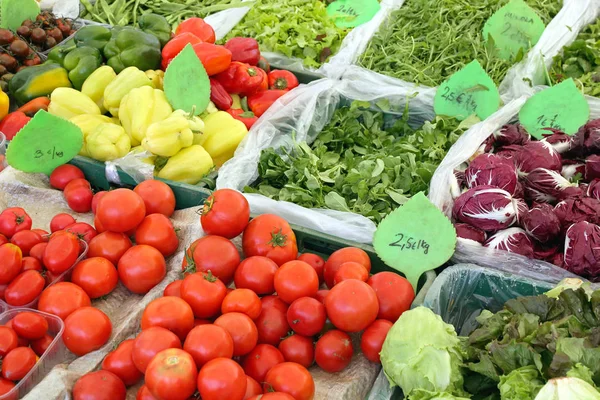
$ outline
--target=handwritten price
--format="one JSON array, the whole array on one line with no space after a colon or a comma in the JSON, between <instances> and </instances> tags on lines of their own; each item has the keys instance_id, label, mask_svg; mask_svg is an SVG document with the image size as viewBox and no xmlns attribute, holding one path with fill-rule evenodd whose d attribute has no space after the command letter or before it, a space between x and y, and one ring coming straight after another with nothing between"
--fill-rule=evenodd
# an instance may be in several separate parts
<instances>
[{"instance_id":1,"label":"handwritten price","mask_svg":"<svg viewBox=\"0 0 600 400\"><path fill-rule=\"evenodd\" d=\"M424 240L417 240L410 236L406 236L401 233L399 233L394 236L399 237L399 239L389 244L390 247L398 247L402 250L423 250L423 254L428 254L429 247L430 247L428 243Z\"/></svg>"},{"instance_id":2,"label":"handwritten price","mask_svg":"<svg viewBox=\"0 0 600 400\"><path fill-rule=\"evenodd\" d=\"M359 16L358 15L358 14L354 9L353 7L344 5L340 5L340 7L335 11L342 13L355 17Z\"/></svg>"},{"instance_id":3,"label":"handwritten price","mask_svg":"<svg viewBox=\"0 0 600 400\"><path fill-rule=\"evenodd\" d=\"M547 127L559 130L564 130L556 121L559 116L560 115L556 114L553 116L549 117L545 115L541 114L537 119L537 123L542 127Z\"/></svg>"},{"instance_id":4,"label":"handwritten price","mask_svg":"<svg viewBox=\"0 0 600 400\"><path fill-rule=\"evenodd\" d=\"M463 107L471 113L475 112L477 108L477 103L473 97L473 93L460 92L456 92L451 90L447 85L444 89L444 92L441 97L447 101L451 102L455 102Z\"/></svg>"},{"instance_id":5,"label":"handwritten price","mask_svg":"<svg viewBox=\"0 0 600 400\"><path fill-rule=\"evenodd\" d=\"M52 159L53 160L57 158L63 158L64 154L63 151L57 150L55 146L48 150L41 150L39 149L34 152L34 157L35 159L39 159L43 157L48 157Z\"/></svg>"}]
</instances>

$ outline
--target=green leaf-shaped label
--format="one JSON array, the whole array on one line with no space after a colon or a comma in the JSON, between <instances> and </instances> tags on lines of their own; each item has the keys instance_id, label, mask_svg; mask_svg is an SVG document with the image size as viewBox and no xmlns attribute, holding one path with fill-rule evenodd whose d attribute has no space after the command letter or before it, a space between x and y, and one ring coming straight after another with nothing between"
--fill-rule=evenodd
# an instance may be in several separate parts
<instances>
[{"instance_id":1,"label":"green leaf-shaped label","mask_svg":"<svg viewBox=\"0 0 600 400\"><path fill-rule=\"evenodd\" d=\"M189 43L173 60L169 65L165 73L164 80L164 89L166 97L174 109L180 109L190 113L193 111L195 115L199 115L205 110L209 103L210 99L210 82L206 71L191 45Z\"/></svg>"},{"instance_id":2,"label":"green leaf-shaped label","mask_svg":"<svg viewBox=\"0 0 600 400\"><path fill-rule=\"evenodd\" d=\"M371 20L380 9L380 3L376 0L337 0L328 5L326 10L329 17L333 19L336 26L343 28L353 28Z\"/></svg>"},{"instance_id":3,"label":"green leaf-shaped label","mask_svg":"<svg viewBox=\"0 0 600 400\"><path fill-rule=\"evenodd\" d=\"M40 5L34 0L0 0L0 27L16 31L19 26L27 19L34 21L40 12Z\"/></svg>"},{"instance_id":4,"label":"green leaf-shaped label","mask_svg":"<svg viewBox=\"0 0 600 400\"><path fill-rule=\"evenodd\" d=\"M376 253L387 265L403 273L413 286L416 292L419 277L426 271L437 268L450 259L454 252L457 239L456 232L450 220L420 192L403 205L395 210L382 220L375 233L373 243Z\"/></svg>"},{"instance_id":5,"label":"green leaf-shaped label","mask_svg":"<svg viewBox=\"0 0 600 400\"><path fill-rule=\"evenodd\" d=\"M545 29L544 23L534 10L522 0L512 0L501 8L489 18L484 26L483 32L486 42L492 40L498 52L499 57L506 60L512 60L516 58L520 51L526 51L532 47L537 43Z\"/></svg>"},{"instance_id":6,"label":"green leaf-shaped label","mask_svg":"<svg viewBox=\"0 0 600 400\"><path fill-rule=\"evenodd\" d=\"M483 120L498 110L500 103L500 98L498 90L493 81L485 71L477 60L474 60L441 84L436 93L434 101L434 110L437 115L449 116L457 118L459 120L463 120L472 115L476 115Z\"/></svg>"},{"instance_id":7,"label":"green leaf-shaped label","mask_svg":"<svg viewBox=\"0 0 600 400\"><path fill-rule=\"evenodd\" d=\"M7 163L14 168L25 172L50 174L55 168L68 162L79 153L83 144L83 134L80 128L66 120L40 110L11 141L6 153Z\"/></svg>"},{"instance_id":8,"label":"green leaf-shaped label","mask_svg":"<svg viewBox=\"0 0 600 400\"><path fill-rule=\"evenodd\" d=\"M579 128L587 122L590 116L590 111L589 106L584 96L577 88L573 80L569 79L559 84L534 95L527 101L519 113L519 119L521 123L531 135L538 139L549 133L545 128L552 128L560 130L571 135L577 132Z\"/></svg>"}]
</instances>

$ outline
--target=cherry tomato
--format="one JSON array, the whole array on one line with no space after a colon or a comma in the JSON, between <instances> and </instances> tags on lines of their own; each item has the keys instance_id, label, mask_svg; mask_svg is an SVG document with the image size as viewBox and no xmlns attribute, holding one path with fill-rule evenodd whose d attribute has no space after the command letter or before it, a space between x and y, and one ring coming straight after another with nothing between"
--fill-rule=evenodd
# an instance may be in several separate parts
<instances>
[{"instance_id":1,"label":"cherry tomato","mask_svg":"<svg viewBox=\"0 0 600 400\"><path fill-rule=\"evenodd\" d=\"M50 223L50 229L52 233L63 230L67 227L76 223L76 220L69 214L65 213L56 214L52 219Z\"/></svg>"},{"instance_id":2,"label":"cherry tomato","mask_svg":"<svg viewBox=\"0 0 600 400\"><path fill-rule=\"evenodd\" d=\"M83 375L76 383L73 388L73 400L125 400L127 395L125 385L114 373L104 370L100 370Z\"/></svg>"},{"instance_id":3,"label":"cherry tomato","mask_svg":"<svg viewBox=\"0 0 600 400\"><path fill-rule=\"evenodd\" d=\"M121 379L126 386L130 386L136 384L144 376L136 367L132 359L132 355L134 339L128 339L119 344L117 348L106 356L102 363L102 369L111 372Z\"/></svg>"},{"instance_id":4,"label":"cherry tomato","mask_svg":"<svg viewBox=\"0 0 600 400\"><path fill-rule=\"evenodd\" d=\"M329 318L334 325L339 329L345 332L358 332L363 330L371 324L377 317L379 309L379 303L374 290L364 282L354 279L343 281L331 289L325 300L325 307Z\"/></svg>"},{"instance_id":5,"label":"cherry tomato","mask_svg":"<svg viewBox=\"0 0 600 400\"><path fill-rule=\"evenodd\" d=\"M61 274L73 266L79 256L80 246L79 241L76 236L70 233L62 231L54 234L50 239L43 255L43 264L49 271L55 274Z\"/></svg>"},{"instance_id":6,"label":"cherry tomato","mask_svg":"<svg viewBox=\"0 0 600 400\"><path fill-rule=\"evenodd\" d=\"M58 167L51 173L50 178L50 184L52 187L62 191L66 186L69 182L75 179L84 179L85 177L82 171L77 167L69 164L65 164Z\"/></svg>"},{"instance_id":7,"label":"cherry tomato","mask_svg":"<svg viewBox=\"0 0 600 400\"><path fill-rule=\"evenodd\" d=\"M0 233L9 239L17 232L25 230L30 230L32 226L32 221L30 217L23 208L17 207L8 208L0 213Z\"/></svg>"},{"instance_id":8,"label":"cherry tomato","mask_svg":"<svg viewBox=\"0 0 600 400\"><path fill-rule=\"evenodd\" d=\"M192 356L198 368L200 368L209 361L218 358L233 358L234 343L230 334L223 328L217 325L209 324L196 326L192 329L185 340L183 348L186 351Z\"/></svg>"},{"instance_id":9,"label":"cherry tomato","mask_svg":"<svg viewBox=\"0 0 600 400\"><path fill-rule=\"evenodd\" d=\"M260 295L272 294L275 290L274 287L274 277L278 267L277 263L266 257L254 256L245 259L241 262L235 272L234 279L236 288L244 288L249 289Z\"/></svg>"},{"instance_id":10,"label":"cherry tomato","mask_svg":"<svg viewBox=\"0 0 600 400\"><path fill-rule=\"evenodd\" d=\"M127 232L137 227L142 221L146 215L146 209L143 199L133 191L128 189L117 189L109 192L100 199L97 208L97 216L99 221L104 229L113 232Z\"/></svg>"},{"instance_id":11,"label":"cherry tomato","mask_svg":"<svg viewBox=\"0 0 600 400\"><path fill-rule=\"evenodd\" d=\"M68 349L76 355L81 356L100 348L107 342L110 337L112 330L112 324L109 318L100 310L93 307L83 307L70 314L65 321L65 328L63 336L63 341Z\"/></svg>"},{"instance_id":12,"label":"cherry tomato","mask_svg":"<svg viewBox=\"0 0 600 400\"><path fill-rule=\"evenodd\" d=\"M32 257L39 261L43 266L43 255L47 246L47 242L41 242L43 243L36 244L30 251L30 257Z\"/></svg>"},{"instance_id":13,"label":"cherry tomato","mask_svg":"<svg viewBox=\"0 0 600 400\"><path fill-rule=\"evenodd\" d=\"M0 357L4 358L3 357L18 346L18 337L16 333L12 328L5 326L0 326Z\"/></svg>"},{"instance_id":14,"label":"cherry tomato","mask_svg":"<svg viewBox=\"0 0 600 400\"><path fill-rule=\"evenodd\" d=\"M147 367L153 357L161 351L166 349L173 348L181 349L181 342L177 336L172 332L162 327L152 327L142 331L134 341L132 352L132 359L137 369L143 373L145 373Z\"/></svg>"},{"instance_id":15,"label":"cherry tomato","mask_svg":"<svg viewBox=\"0 0 600 400\"><path fill-rule=\"evenodd\" d=\"M71 313L80 308L85 307L89 307L91 303L89 296L78 286L69 282L61 282L50 286L43 291L38 302L38 310L56 315L64 321Z\"/></svg>"},{"instance_id":16,"label":"cherry tomato","mask_svg":"<svg viewBox=\"0 0 600 400\"><path fill-rule=\"evenodd\" d=\"M43 242L43 239L41 235L37 233L30 230L23 230L14 234L11 239L11 243L14 244L20 248L24 257L28 256L31 250L35 245Z\"/></svg>"},{"instance_id":17,"label":"cherry tomato","mask_svg":"<svg viewBox=\"0 0 600 400\"><path fill-rule=\"evenodd\" d=\"M301 335L294 334L286 338L280 343L278 348L281 352L285 360L285 361L298 363L308 369L314 362L314 344L312 339Z\"/></svg>"},{"instance_id":18,"label":"cherry tomato","mask_svg":"<svg viewBox=\"0 0 600 400\"><path fill-rule=\"evenodd\" d=\"M222 303L221 308L222 314L233 312L237 312L245 314L253 320L257 318L260 314L262 306L259 298L256 293L248 289L234 289L231 293L227 294Z\"/></svg>"},{"instance_id":19,"label":"cherry tomato","mask_svg":"<svg viewBox=\"0 0 600 400\"><path fill-rule=\"evenodd\" d=\"M180 279L170 283L164 290L163 292L163 296L170 296L181 297L181 286L184 280Z\"/></svg>"},{"instance_id":20,"label":"cherry tomato","mask_svg":"<svg viewBox=\"0 0 600 400\"><path fill-rule=\"evenodd\" d=\"M252 220L244 231L242 239L243 250L246 257L255 256L264 256L270 258L280 266L289 261L295 260L297 256L297 245L295 235L288 223L283 218L270 214L263 214Z\"/></svg>"},{"instance_id":21,"label":"cherry tomato","mask_svg":"<svg viewBox=\"0 0 600 400\"><path fill-rule=\"evenodd\" d=\"M94 237L90 242L87 257L104 257L114 265L117 265L120 259L132 246L130 239L124 233L107 232L103 232Z\"/></svg>"},{"instance_id":22,"label":"cherry tomato","mask_svg":"<svg viewBox=\"0 0 600 400\"><path fill-rule=\"evenodd\" d=\"M147 245L136 245L127 250L118 263L118 271L120 280L131 292L139 294L145 294L162 280L166 274L166 263L164 257L159 251L152 247Z\"/></svg>"},{"instance_id":23,"label":"cherry tomato","mask_svg":"<svg viewBox=\"0 0 600 400\"><path fill-rule=\"evenodd\" d=\"M194 326L194 315L191 307L185 301L178 297L167 296L159 298L154 300L147 305L142 316L141 327L143 331L151 327L158 326L168 329L177 335L182 342Z\"/></svg>"},{"instance_id":24,"label":"cherry tomato","mask_svg":"<svg viewBox=\"0 0 600 400\"><path fill-rule=\"evenodd\" d=\"M68 183L64 190L64 196L69 207L74 211L80 213L86 213L90 211L94 194L91 189L89 182L84 179L75 179ZM83 184L82 180L87 184Z\"/></svg>"},{"instance_id":25,"label":"cherry tomato","mask_svg":"<svg viewBox=\"0 0 600 400\"><path fill-rule=\"evenodd\" d=\"M221 316L215 320L214 324L223 328L230 334L233 340L234 347L233 356L241 356L247 354L256 346L258 339L258 335L257 328L253 321L246 315L241 313L233 312Z\"/></svg>"},{"instance_id":26,"label":"cherry tomato","mask_svg":"<svg viewBox=\"0 0 600 400\"><path fill-rule=\"evenodd\" d=\"M71 281L82 288L92 300L107 295L112 292L118 283L118 274L116 269L112 263L106 259L101 257L92 257L78 263L74 268L72 272Z\"/></svg>"},{"instance_id":27,"label":"cherry tomato","mask_svg":"<svg viewBox=\"0 0 600 400\"><path fill-rule=\"evenodd\" d=\"M12 280L16 278L21 271L22 267L22 252L20 248L13 244L8 243L0 246L0 260L2 260L2 268L0 268L0 284L9 284Z\"/></svg>"},{"instance_id":28,"label":"cherry tomato","mask_svg":"<svg viewBox=\"0 0 600 400\"><path fill-rule=\"evenodd\" d=\"M32 349L36 354L39 358L43 355L54 340L54 339L51 335L45 334L42 338L35 340L33 340L30 344Z\"/></svg>"},{"instance_id":29,"label":"cherry tomato","mask_svg":"<svg viewBox=\"0 0 600 400\"><path fill-rule=\"evenodd\" d=\"M319 290L318 276L314 269L308 264L304 262L294 260L284 264L276 271L274 279L274 287L280 299L289 304L295 300L302 297L311 297Z\"/></svg>"},{"instance_id":30,"label":"cherry tomato","mask_svg":"<svg viewBox=\"0 0 600 400\"><path fill-rule=\"evenodd\" d=\"M175 196L171 188L164 182L156 180L146 180L139 184L134 188L134 192L142 198L145 204L146 210L146 215L157 213L170 217L174 212L176 203Z\"/></svg>"},{"instance_id":31,"label":"cherry tomato","mask_svg":"<svg viewBox=\"0 0 600 400\"><path fill-rule=\"evenodd\" d=\"M334 285L334 281L335 275L343 263L351 261L360 263L370 272L371 268L371 264L369 256L364 250L353 247L346 247L338 250L331 254L324 266L324 278L325 282L330 290Z\"/></svg>"},{"instance_id":32,"label":"cherry tomato","mask_svg":"<svg viewBox=\"0 0 600 400\"><path fill-rule=\"evenodd\" d=\"M191 263L189 259L185 272L206 272L211 271L213 275L220 279L225 285L229 285L233 280L236 269L240 263L240 257L236 247L231 241L222 237L209 235L197 240L191 247L193 256Z\"/></svg>"},{"instance_id":33,"label":"cherry tomato","mask_svg":"<svg viewBox=\"0 0 600 400\"><path fill-rule=\"evenodd\" d=\"M369 275L366 269L362 264L355 262L350 261L342 264L340 266L334 277L334 285L337 285L339 282L350 279L355 279L367 282Z\"/></svg>"},{"instance_id":34,"label":"cherry tomato","mask_svg":"<svg viewBox=\"0 0 600 400\"><path fill-rule=\"evenodd\" d=\"M44 278L37 270L26 270L20 274L10 283L6 289L4 296L6 303L13 306L24 306L29 304L35 300L43 291L46 283Z\"/></svg>"},{"instance_id":35,"label":"cherry tomato","mask_svg":"<svg viewBox=\"0 0 600 400\"><path fill-rule=\"evenodd\" d=\"M34 340L41 339L46 333L48 329L48 323L44 316L40 314L32 312L21 312L14 317L12 325L14 330L17 334L19 336L29 340Z\"/></svg>"},{"instance_id":36,"label":"cherry tomato","mask_svg":"<svg viewBox=\"0 0 600 400\"><path fill-rule=\"evenodd\" d=\"M295 400L294 397L286 393L280 392L269 392L262 395L260 395L254 396L249 398L248 400Z\"/></svg>"},{"instance_id":37,"label":"cherry tomato","mask_svg":"<svg viewBox=\"0 0 600 400\"><path fill-rule=\"evenodd\" d=\"M105 191L100 191L93 195L93 197L91 206L92 208L92 213L95 214L96 214L97 208L97 206L101 198L109 192Z\"/></svg>"},{"instance_id":38,"label":"cherry tomato","mask_svg":"<svg viewBox=\"0 0 600 400\"><path fill-rule=\"evenodd\" d=\"M275 366L267 373L263 387L264 391L269 391L284 392L289 394L296 400L312 400L314 396L315 388L313 379L309 371L299 364L290 362L285 362Z\"/></svg>"},{"instance_id":39,"label":"cherry tomato","mask_svg":"<svg viewBox=\"0 0 600 400\"><path fill-rule=\"evenodd\" d=\"M320 290L312 297L324 304L326 296L328 295L329 291L328 289L324 289Z\"/></svg>"},{"instance_id":40,"label":"cherry tomato","mask_svg":"<svg viewBox=\"0 0 600 400\"><path fill-rule=\"evenodd\" d=\"M203 230L209 235L216 235L231 239L241 234L249 223L250 211L249 204L245 197L239 192L231 189L221 189L215 191L204 203L200 220Z\"/></svg>"},{"instance_id":41,"label":"cherry tomato","mask_svg":"<svg viewBox=\"0 0 600 400\"><path fill-rule=\"evenodd\" d=\"M290 328L287 321L286 312L274 306L266 308L263 301L263 307L260 315L255 322L258 332L258 342L263 343L270 344L277 347L281 341L287 334Z\"/></svg>"},{"instance_id":42,"label":"cherry tomato","mask_svg":"<svg viewBox=\"0 0 600 400\"><path fill-rule=\"evenodd\" d=\"M136 244L143 244L151 246L160 251L165 258L173 254L177 249L179 242L174 228L169 218L161 214L152 214L147 216L146 216L136 230L135 237Z\"/></svg>"},{"instance_id":43,"label":"cherry tomato","mask_svg":"<svg viewBox=\"0 0 600 400\"><path fill-rule=\"evenodd\" d=\"M319 333L324 328L327 317L324 305L316 299L308 297L303 297L294 301L290 306L287 313L287 321L291 328L298 334L306 336L313 336Z\"/></svg>"},{"instance_id":44,"label":"cherry tomato","mask_svg":"<svg viewBox=\"0 0 600 400\"><path fill-rule=\"evenodd\" d=\"M16 381L23 379L31 369L35 366L37 358L36 355L32 349L28 347L17 347L9 352L2 360L2 377L9 380Z\"/></svg>"},{"instance_id":45,"label":"cherry tomato","mask_svg":"<svg viewBox=\"0 0 600 400\"><path fill-rule=\"evenodd\" d=\"M221 400L225 399L232 400L241 400L245 397L247 382L243 369L233 360L226 358L218 358L210 361L203 366L199 373L197 380L197 384L200 395L203 400Z\"/></svg>"},{"instance_id":46,"label":"cherry tomato","mask_svg":"<svg viewBox=\"0 0 600 400\"><path fill-rule=\"evenodd\" d=\"M332 373L341 371L349 365L352 359L353 351L352 341L349 335L339 330L332 330L325 333L317 342L315 348L315 356L316 362L324 371Z\"/></svg>"},{"instance_id":47,"label":"cherry tomato","mask_svg":"<svg viewBox=\"0 0 600 400\"><path fill-rule=\"evenodd\" d=\"M0 245L7 244L5 243L10 243L9 239L7 239L5 235L1 234L0 235Z\"/></svg>"},{"instance_id":48,"label":"cherry tomato","mask_svg":"<svg viewBox=\"0 0 600 400\"><path fill-rule=\"evenodd\" d=\"M43 267L40 261L33 257L29 256L27 257L23 257L22 260L22 271L34 270L35 271L41 272L43 271Z\"/></svg>"},{"instance_id":49,"label":"cherry tomato","mask_svg":"<svg viewBox=\"0 0 600 400\"><path fill-rule=\"evenodd\" d=\"M221 305L226 295L226 287L220 280L210 274L200 272L189 275L184 279L180 290L182 299L186 301L191 307L196 318L211 318L217 315L220 311Z\"/></svg>"},{"instance_id":50,"label":"cherry tomato","mask_svg":"<svg viewBox=\"0 0 600 400\"><path fill-rule=\"evenodd\" d=\"M263 393L262 387L257 381L250 377L246 375L246 381L247 383L246 388L246 392L243 399L244 400L250 399L252 397L259 395Z\"/></svg>"},{"instance_id":51,"label":"cherry tomato","mask_svg":"<svg viewBox=\"0 0 600 400\"><path fill-rule=\"evenodd\" d=\"M368 360L375 363L381 363L380 354L384 342L389 331L393 325L393 323L386 320L380 319L373 322L363 333L361 340L361 348L363 353Z\"/></svg>"},{"instance_id":52,"label":"cherry tomato","mask_svg":"<svg viewBox=\"0 0 600 400\"><path fill-rule=\"evenodd\" d=\"M411 284L404 277L392 272L381 272L372 276L367 282L370 287L375 291L379 302L379 310L377 318L394 322L399 318L401 314L409 309L415 297L415 293Z\"/></svg>"},{"instance_id":53,"label":"cherry tomato","mask_svg":"<svg viewBox=\"0 0 600 400\"><path fill-rule=\"evenodd\" d=\"M79 240L82 240L89 244L92 239L97 235L97 231L92 226L88 224L83 222L79 222L68 226L65 230L77 236Z\"/></svg>"},{"instance_id":54,"label":"cherry tomato","mask_svg":"<svg viewBox=\"0 0 600 400\"><path fill-rule=\"evenodd\" d=\"M13 393L9 396L6 395L13 390L16 385L12 382L9 380L0 377L0 396L4 396L2 400L17 400L18 398L18 393L17 391L13 391Z\"/></svg>"},{"instance_id":55,"label":"cherry tomato","mask_svg":"<svg viewBox=\"0 0 600 400\"><path fill-rule=\"evenodd\" d=\"M241 364L246 374L259 382L264 382L267 373L272 367L285 361L283 356L277 348L271 345L265 344L258 344L252 351L245 356Z\"/></svg>"},{"instance_id":56,"label":"cherry tomato","mask_svg":"<svg viewBox=\"0 0 600 400\"><path fill-rule=\"evenodd\" d=\"M324 280L324 276L323 275L325 262L322 257L315 254L307 253L299 255L298 260L303 261L312 266L316 271L319 278L319 284L322 284Z\"/></svg>"},{"instance_id":57,"label":"cherry tomato","mask_svg":"<svg viewBox=\"0 0 600 400\"><path fill-rule=\"evenodd\" d=\"M184 400L193 395L196 390L198 371L193 359L191 355L180 349L174 348L164 350L160 352L152 359L147 368L145 374L145 384L153 395L161 399Z\"/></svg>"}]
</instances>

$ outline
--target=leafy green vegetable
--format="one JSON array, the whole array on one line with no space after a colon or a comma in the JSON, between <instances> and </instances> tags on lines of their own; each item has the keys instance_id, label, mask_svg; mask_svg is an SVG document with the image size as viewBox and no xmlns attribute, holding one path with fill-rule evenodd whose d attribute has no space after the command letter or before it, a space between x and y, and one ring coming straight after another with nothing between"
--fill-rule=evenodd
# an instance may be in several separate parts
<instances>
[{"instance_id":1,"label":"leafy green vegetable","mask_svg":"<svg viewBox=\"0 0 600 400\"><path fill-rule=\"evenodd\" d=\"M501 377L498 387L502 400L533 400L538 392L543 387L544 383L540 378L540 372L532 365L519 368L512 371L508 374Z\"/></svg>"},{"instance_id":2,"label":"leafy green vegetable","mask_svg":"<svg viewBox=\"0 0 600 400\"><path fill-rule=\"evenodd\" d=\"M551 379L541 390L534 400L600 400L600 392L597 391L596 388L583 380L572 377Z\"/></svg>"},{"instance_id":3,"label":"leafy green vegetable","mask_svg":"<svg viewBox=\"0 0 600 400\"><path fill-rule=\"evenodd\" d=\"M510 0L407 0L401 8L392 13L387 21L373 39L359 61L362 66L371 70L408 81L431 86L438 86L451 75L461 69L472 60L477 59L496 84L499 84L511 65L521 59L505 61L497 57L497 52L492 42L486 45L483 36L483 26L490 16ZM558 0L526 0L546 24L560 11L562 1Z\"/></svg>"}]
</instances>

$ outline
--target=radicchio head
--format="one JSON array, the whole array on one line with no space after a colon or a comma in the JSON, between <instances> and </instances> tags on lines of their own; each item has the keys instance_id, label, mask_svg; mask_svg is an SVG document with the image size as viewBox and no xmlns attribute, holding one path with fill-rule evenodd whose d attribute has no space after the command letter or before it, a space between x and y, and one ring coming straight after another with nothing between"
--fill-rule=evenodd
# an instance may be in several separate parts
<instances>
[{"instance_id":1,"label":"radicchio head","mask_svg":"<svg viewBox=\"0 0 600 400\"><path fill-rule=\"evenodd\" d=\"M600 179L595 179L589 183L587 190L587 196L595 199L600 200Z\"/></svg>"},{"instance_id":2,"label":"radicchio head","mask_svg":"<svg viewBox=\"0 0 600 400\"><path fill-rule=\"evenodd\" d=\"M568 228L565 239L564 260L564 268L578 275L592 279L600 277L600 226L585 221L581 221L573 224Z\"/></svg>"},{"instance_id":3,"label":"radicchio head","mask_svg":"<svg viewBox=\"0 0 600 400\"><path fill-rule=\"evenodd\" d=\"M481 154L473 160L465 171L465 180L468 187L471 188L483 185L494 186L505 190L512 194L514 193L518 179L514 164L510 160L494 154Z\"/></svg>"},{"instance_id":4,"label":"radicchio head","mask_svg":"<svg viewBox=\"0 0 600 400\"><path fill-rule=\"evenodd\" d=\"M569 154L582 158L594 153L600 152L600 119L589 121L589 122L579 129L577 133L573 137Z\"/></svg>"},{"instance_id":5,"label":"radicchio head","mask_svg":"<svg viewBox=\"0 0 600 400\"><path fill-rule=\"evenodd\" d=\"M529 258L532 258L534 254L533 246L532 242L523 229L519 228L514 228L514 227L499 231L488 239L483 246L495 249L508 251L514 253L520 254Z\"/></svg>"},{"instance_id":6,"label":"radicchio head","mask_svg":"<svg viewBox=\"0 0 600 400\"><path fill-rule=\"evenodd\" d=\"M483 244L486 239L486 233L482 230L468 224L462 223L456 223L454 226L456 230L458 237L463 239L472 241Z\"/></svg>"},{"instance_id":7,"label":"radicchio head","mask_svg":"<svg viewBox=\"0 0 600 400\"><path fill-rule=\"evenodd\" d=\"M524 182L526 197L535 202L540 202L553 203L558 200L581 194L581 190L574 184L565 179L559 172L543 168L536 168L526 175Z\"/></svg>"},{"instance_id":8,"label":"radicchio head","mask_svg":"<svg viewBox=\"0 0 600 400\"><path fill-rule=\"evenodd\" d=\"M559 245L558 241L551 242L543 244L535 241L533 242L534 254L534 258L547 261L553 263L555 259L557 254L563 255L561 242ZM562 264L562 258L561 261Z\"/></svg>"},{"instance_id":9,"label":"radicchio head","mask_svg":"<svg viewBox=\"0 0 600 400\"><path fill-rule=\"evenodd\" d=\"M563 159L563 166L561 171L561 175L566 179L570 180L574 178L578 173L582 178L585 174L585 164L570 160Z\"/></svg>"},{"instance_id":10,"label":"radicchio head","mask_svg":"<svg viewBox=\"0 0 600 400\"><path fill-rule=\"evenodd\" d=\"M457 198L453 207L453 216L456 220L466 223L486 231L494 231L506 228L512 225L516 220L516 209L511 195L506 191L496 187L483 185L470 189Z\"/></svg>"},{"instance_id":11,"label":"radicchio head","mask_svg":"<svg viewBox=\"0 0 600 400\"><path fill-rule=\"evenodd\" d=\"M525 176L536 168L544 168L556 171L560 171L562 167L562 162L560 154L548 142L542 141L530 141L515 152L513 157L519 176Z\"/></svg>"},{"instance_id":12,"label":"radicchio head","mask_svg":"<svg viewBox=\"0 0 600 400\"><path fill-rule=\"evenodd\" d=\"M560 202L555 206L554 211L559 220L560 220L563 231L575 223L583 221L587 221L596 224L600 223L600 200L590 197L573 197Z\"/></svg>"},{"instance_id":13,"label":"radicchio head","mask_svg":"<svg viewBox=\"0 0 600 400\"><path fill-rule=\"evenodd\" d=\"M508 124L505 125L497 131L493 133L493 138L494 136L496 146L501 147L501 146L516 145L522 145L530 140L530 136L526 130L522 125L518 124Z\"/></svg>"},{"instance_id":14,"label":"radicchio head","mask_svg":"<svg viewBox=\"0 0 600 400\"><path fill-rule=\"evenodd\" d=\"M600 178L600 155L596 154L588 157L585 161L585 179L589 181L594 180L592 179Z\"/></svg>"},{"instance_id":15,"label":"radicchio head","mask_svg":"<svg viewBox=\"0 0 600 400\"><path fill-rule=\"evenodd\" d=\"M544 139L541 140L552 145L557 152L561 154L567 152L570 148L572 140L572 136L568 135L565 133L559 130L551 128L544 128L550 132L544 135Z\"/></svg>"},{"instance_id":16,"label":"radicchio head","mask_svg":"<svg viewBox=\"0 0 600 400\"><path fill-rule=\"evenodd\" d=\"M560 221L555 214L552 206L546 203L536 204L536 205L523 215L520 221L521 226L524 228L528 235L540 242L545 243L551 241L559 235L561 230Z\"/></svg>"}]
</instances>

